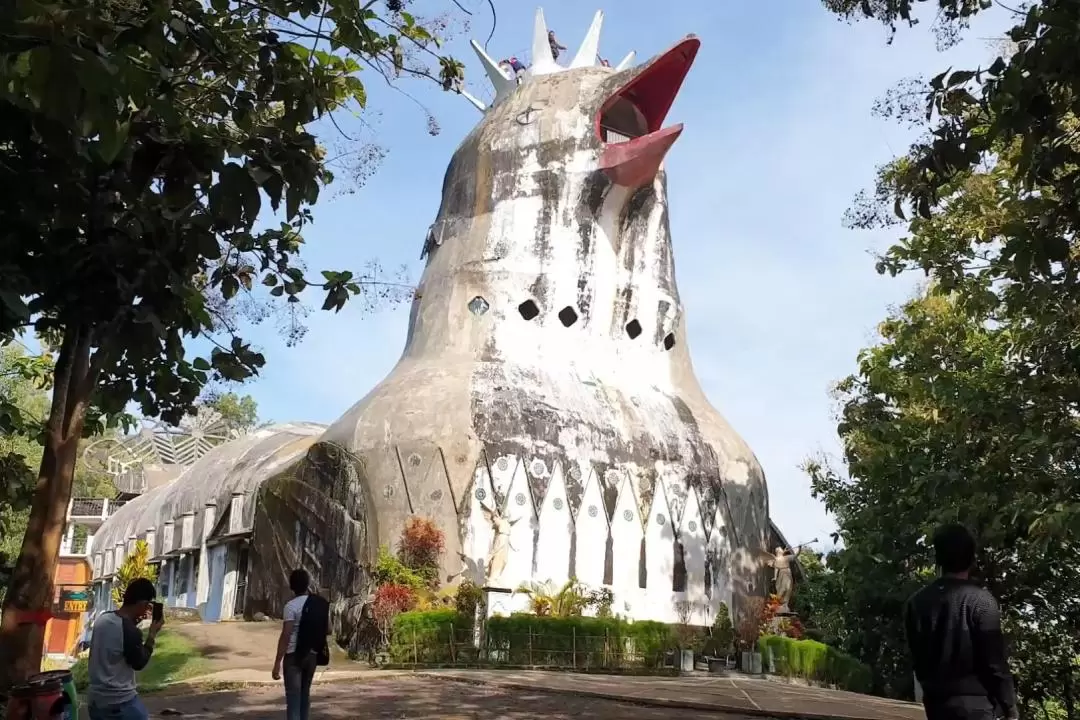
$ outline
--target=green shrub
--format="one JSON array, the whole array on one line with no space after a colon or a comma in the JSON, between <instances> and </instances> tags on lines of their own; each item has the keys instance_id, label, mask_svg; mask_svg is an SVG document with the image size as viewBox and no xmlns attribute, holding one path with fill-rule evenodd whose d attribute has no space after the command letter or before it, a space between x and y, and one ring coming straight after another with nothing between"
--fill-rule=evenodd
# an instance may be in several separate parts
<instances>
[{"instance_id":1,"label":"green shrub","mask_svg":"<svg viewBox=\"0 0 1080 720\"><path fill-rule=\"evenodd\" d=\"M460 582L455 594L455 606L458 613L467 616L471 618L475 617L476 609L483 601L483 590L472 581L466 578Z\"/></svg>"},{"instance_id":2,"label":"green shrub","mask_svg":"<svg viewBox=\"0 0 1080 720\"><path fill-rule=\"evenodd\" d=\"M665 652L672 647L672 629L663 623L646 621L630 622L617 618L571 617L540 617L529 614L516 614L509 617L494 617L487 620L485 655L479 659L472 643L472 618L450 609L404 612L394 618L390 633L389 652L391 662L398 664L444 664L483 661L505 665L574 668L585 670L593 668L653 668L662 666Z\"/></svg>"},{"instance_id":3,"label":"green shrub","mask_svg":"<svg viewBox=\"0 0 1080 720\"><path fill-rule=\"evenodd\" d=\"M373 573L373 577L376 585L398 585L410 588L415 591L419 591L427 587L428 581L419 573L406 565L389 551L385 546L380 546L378 555Z\"/></svg>"},{"instance_id":4,"label":"green shrub","mask_svg":"<svg viewBox=\"0 0 1080 720\"><path fill-rule=\"evenodd\" d=\"M504 664L588 669L592 668L657 667L663 664L664 654L672 645L672 632L670 627L662 623L646 621L631 622L618 618L537 616L530 614L515 614L508 617L492 617L487 622L487 651L491 661Z\"/></svg>"},{"instance_id":5,"label":"green shrub","mask_svg":"<svg viewBox=\"0 0 1080 720\"><path fill-rule=\"evenodd\" d=\"M734 629L728 607L725 603L720 602L714 622L704 647L704 652L710 655L723 657L731 654L735 636Z\"/></svg>"},{"instance_id":6,"label":"green shrub","mask_svg":"<svg viewBox=\"0 0 1080 720\"><path fill-rule=\"evenodd\" d=\"M473 617L458 613L453 608L399 613L392 621L389 642L389 654L392 662L402 664L441 664L461 662L470 654L475 655L471 639Z\"/></svg>"},{"instance_id":7,"label":"green shrub","mask_svg":"<svg viewBox=\"0 0 1080 720\"><path fill-rule=\"evenodd\" d=\"M826 685L833 685L841 689L856 692L868 692L871 686L871 672L869 667L850 656L816 640L795 640L784 636L766 635L759 639L758 648L766 660L771 656L773 660L773 669L778 674L790 677L797 677L809 681Z\"/></svg>"}]
</instances>

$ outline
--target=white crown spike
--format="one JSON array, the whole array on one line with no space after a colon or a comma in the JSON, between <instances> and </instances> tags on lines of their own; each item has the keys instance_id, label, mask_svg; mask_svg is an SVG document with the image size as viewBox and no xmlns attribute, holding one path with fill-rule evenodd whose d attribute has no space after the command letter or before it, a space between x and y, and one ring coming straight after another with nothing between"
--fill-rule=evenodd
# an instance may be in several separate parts
<instances>
[{"instance_id":1,"label":"white crown spike","mask_svg":"<svg viewBox=\"0 0 1080 720\"><path fill-rule=\"evenodd\" d=\"M572 69L586 67L592 67L596 65L599 49L600 36L603 20L603 10L596 12L585 38L568 68Z\"/></svg>"},{"instance_id":2,"label":"white crown spike","mask_svg":"<svg viewBox=\"0 0 1080 720\"><path fill-rule=\"evenodd\" d=\"M553 58L548 37L548 30L542 8L537 8L534 25L534 32L531 49L532 64L529 70L529 75L536 76L554 73L561 70Z\"/></svg>"},{"instance_id":3,"label":"white crown spike","mask_svg":"<svg viewBox=\"0 0 1080 720\"><path fill-rule=\"evenodd\" d=\"M632 66L636 57L636 51L630 51L618 64L615 68L616 71L621 71L626 69Z\"/></svg>"},{"instance_id":4,"label":"white crown spike","mask_svg":"<svg viewBox=\"0 0 1080 720\"><path fill-rule=\"evenodd\" d=\"M482 112L486 112L487 107L482 101L463 89L457 91L472 105Z\"/></svg>"},{"instance_id":5,"label":"white crown spike","mask_svg":"<svg viewBox=\"0 0 1080 720\"><path fill-rule=\"evenodd\" d=\"M538 8L535 15L531 52L531 65L524 74L513 72L508 61L496 62L475 40L470 43L481 62L495 90L495 96L489 106L461 88L455 89L482 112L486 112L510 96L522 82L529 78L558 73L563 71L596 66L599 56L599 44L604 15L603 11L597 11L582 43L568 66L560 66L554 59L549 39L548 29L542 8ZM631 51L615 68L619 72L632 66L635 60L635 52Z\"/></svg>"},{"instance_id":6,"label":"white crown spike","mask_svg":"<svg viewBox=\"0 0 1080 720\"><path fill-rule=\"evenodd\" d=\"M469 42L483 65L485 70L495 89L495 98L492 104L496 104L508 96L515 90L517 85L516 80L509 76L500 68L499 64L492 59L476 41Z\"/></svg>"}]
</instances>

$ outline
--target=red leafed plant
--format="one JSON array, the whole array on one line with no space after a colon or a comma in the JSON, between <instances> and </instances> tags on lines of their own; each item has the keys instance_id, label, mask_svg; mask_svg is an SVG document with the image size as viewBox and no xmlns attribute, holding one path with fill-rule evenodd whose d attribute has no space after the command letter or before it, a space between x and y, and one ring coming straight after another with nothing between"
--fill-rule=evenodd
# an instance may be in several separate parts
<instances>
[{"instance_id":1,"label":"red leafed plant","mask_svg":"<svg viewBox=\"0 0 1080 720\"><path fill-rule=\"evenodd\" d=\"M378 587L375 591L372 610L378 620L391 619L399 613L410 610L416 604L416 596L413 590L407 586L394 584L385 584Z\"/></svg>"},{"instance_id":2,"label":"red leafed plant","mask_svg":"<svg viewBox=\"0 0 1080 720\"><path fill-rule=\"evenodd\" d=\"M411 516L402 531L399 543L399 557L406 566L414 570L430 582L438 579L439 558L445 547L445 535L431 519Z\"/></svg>"},{"instance_id":3,"label":"red leafed plant","mask_svg":"<svg viewBox=\"0 0 1080 720\"><path fill-rule=\"evenodd\" d=\"M760 618L761 634L767 634L772 632L771 623L777 612L782 605L781 599L776 594L771 594L763 603L761 609Z\"/></svg>"},{"instance_id":4,"label":"red leafed plant","mask_svg":"<svg viewBox=\"0 0 1080 720\"><path fill-rule=\"evenodd\" d=\"M402 585L388 583L379 586L375 592L371 607L372 615L383 638L384 644L389 638L389 634L394 618L399 614L413 608L417 600L415 592L409 587Z\"/></svg>"},{"instance_id":5,"label":"red leafed plant","mask_svg":"<svg viewBox=\"0 0 1080 720\"><path fill-rule=\"evenodd\" d=\"M776 634L796 639L802 639L805 633L804 628L798 617L781 617L778 622L773 623L777 613L783 604L780 597L774 594L769 596L762 607L761 618L761 634Z\"/></svg>"}]
</instances>

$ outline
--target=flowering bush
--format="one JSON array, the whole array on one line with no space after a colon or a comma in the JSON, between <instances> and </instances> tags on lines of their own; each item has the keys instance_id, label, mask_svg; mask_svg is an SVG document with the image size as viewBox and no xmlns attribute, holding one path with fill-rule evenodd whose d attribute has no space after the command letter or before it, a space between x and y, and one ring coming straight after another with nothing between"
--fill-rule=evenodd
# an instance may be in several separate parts
<instances>
[{"instance_id":1,"label":"flowering bush","mask_svg":"<svg viewBox=\"0 0 1080 720\"><path fill-rule=\"evenodd\" d=\"M803 639L806 631L798 617L782 618L771 631L775 634L797 640Z\"/></svg>"},{"instance_id":2,"label":"flowering bush","mask_svg":"<svg viewBox=\"0 0 1080 720\"><path fill-rule=\"evenodd\" d=\"M761 613L760 635L778 635L798 640L803 638L805 630L799 618L795 616L776 618L776 614L783 605L781 598L773 593L764 602Z\"/></svg>"}]
</instances>

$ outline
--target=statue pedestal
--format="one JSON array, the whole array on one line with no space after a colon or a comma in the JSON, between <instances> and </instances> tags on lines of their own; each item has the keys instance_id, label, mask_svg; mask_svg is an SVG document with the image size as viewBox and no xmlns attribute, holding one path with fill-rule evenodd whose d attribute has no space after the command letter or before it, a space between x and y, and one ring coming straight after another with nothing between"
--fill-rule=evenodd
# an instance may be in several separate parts
<instances>
[{"instance_id":1,"label":"statue pedestal","mask_svg":"<svg viewBox=\"0 0 1080 720\"><path fill-rule=\"evenodd\" d=\"M486 586L481 589L484 595L485 619L498 615L509 616L515 609L514 597L515 592L509 588Z\"/></svg>"}]
</instances>

